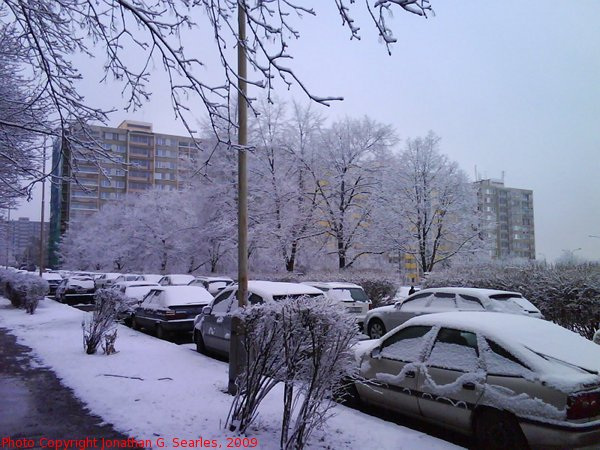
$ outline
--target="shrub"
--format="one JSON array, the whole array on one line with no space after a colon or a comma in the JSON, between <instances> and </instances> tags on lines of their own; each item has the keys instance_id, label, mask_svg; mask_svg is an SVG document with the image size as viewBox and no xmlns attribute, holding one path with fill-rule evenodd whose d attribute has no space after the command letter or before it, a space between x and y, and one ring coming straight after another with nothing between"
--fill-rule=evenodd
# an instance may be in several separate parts
<instances>
[{"instance_id":1,"label":"shrub","mask_svg":"<svg viewBox=\"0 0 600 450\"><path fill-rule=\"evenodd\" d=\"M36 275L32 274L15 272L8 270L2 270L0 273L0 285L2 292L10 301L13 306L17 308L24 308L30 314L34 313L41 299L43 299L48 292L49 288L47 281Z\"/></svg>"},{"instance_id":2,"label":"shrub","mask_svg":"<svg viewBox=\"0 0 600 450\"><path fill-rule=\"evenodd\" d=\"M301 298L277 302L271 302L246 308L237 315L244 330L242 341L247 358L243 372L237 380L237 390L227 422L231 429L244 433L256 417L259 404L273 387L280 382L284 383L283 411L280 441L281 448L303 448L313 430L323 424L328 417L327 413L334 403L334 395L355 372L355 361L350 347L354 344L358 329L335 302Z\"/></svg>"},{"instance_id":3,"label":"shrub","mask_svg":"<svg viewBox=\"0 0 600 450\"><path fill-rule=\"evenodd\" d=\"M117 289L101 289L96 292L94 298L95 306L91 317L82 322L84 351L88 354L95 354L100 344L104 341L103 348L105 354L111 354L116 352L114 345L117 337L116 320L123 304L122 295Z\"/></svg>"}]
</instances>

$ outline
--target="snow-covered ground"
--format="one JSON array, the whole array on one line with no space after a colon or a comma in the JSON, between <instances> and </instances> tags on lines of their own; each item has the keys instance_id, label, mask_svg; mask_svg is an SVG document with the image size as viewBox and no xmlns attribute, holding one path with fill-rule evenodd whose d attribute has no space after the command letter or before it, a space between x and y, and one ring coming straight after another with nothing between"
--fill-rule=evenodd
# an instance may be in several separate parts
<instances>
[{"instance_id":1,"label":"snow-covered ground","mask_svg":"<svg viewBox=\"0 0 600 450\"><path fill-rule=\"evenodd\" d=\"M199 438L212 440L226 448L231 434L223 429L232 398L226 393L228 364L196 353L192 345L178 345L155 338L120 325L116 355L87 355L83 352L81 322L88 313L83 312L47 299L41 302L33 317L10 307L8 301L0 296L0 327L12 330L19 342L32 348L40 363L51 368L58 376L90 409L121 432L138 440L150 440L155 448L159 438L164 438L165 448L174 448L174 439L194 440ZM335 412L325 429L317 431L311 439L310 448L394 449L409 448L445 449L458 447L428 435L337 405ZM278 449L278 433L281 421L281 390L275 390L262 404L258 421L250 436L258 440L258 449ZM84 433L83 429L73 433Z\"/></svg>"}]
</instances>

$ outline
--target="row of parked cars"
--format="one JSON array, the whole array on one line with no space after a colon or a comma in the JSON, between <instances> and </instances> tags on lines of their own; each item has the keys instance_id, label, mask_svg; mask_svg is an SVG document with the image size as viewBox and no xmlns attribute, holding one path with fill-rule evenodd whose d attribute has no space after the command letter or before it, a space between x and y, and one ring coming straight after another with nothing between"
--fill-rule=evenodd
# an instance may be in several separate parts
<instances>
[{"instance_id":1,"label":"row of parked cars","mask_svg":"<svg viewBox=\"0 0 600 450\"><path fill-rule=\"evenodd\" d=\"M518 292L451 287L421 290L389 306L371 308L372 304L360 286L346 283L289 283L262 281L249 281L249 304L311 296L317 301L324 296L338 301L367 336L354 347L359 376L351 385L349 394L356 400L403 415L415 417L463 433L475 436L482 448L570 448L599 445L600 441L600 347L579 335L543 319L541 312ZM144 279L114 281L113 285L128 297L135 298L134 309L126 319L134 328L147 330L163 337L172 332L191 332L198 352L228 357L232 314L238 308L236 284L230 279L168 275L153 283Z\"/></svg>"}]
</instances>

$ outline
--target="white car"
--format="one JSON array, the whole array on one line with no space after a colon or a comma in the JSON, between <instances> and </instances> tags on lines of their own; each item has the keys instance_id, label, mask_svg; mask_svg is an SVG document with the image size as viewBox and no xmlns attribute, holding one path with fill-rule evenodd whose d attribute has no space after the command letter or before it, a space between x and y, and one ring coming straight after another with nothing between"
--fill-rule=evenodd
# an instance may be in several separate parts
<instances>
[{"instance_id":1,"label":"white car","mask_svg":"<svg viewBox=\"0 0 600 450\"><path fill-rule=\"evenodd\" d=\"M236 284L227 287L221 291L207 307L202 310L202 314L197 316L194 322L193 337L198 353L214 352L225 356L229 355L231 324L231 315L238 307L237 292L238 288ZM258 304L267 301L280 301L290 298L323 296L323 292L316 288L307 285L296 283L261 281L248 281L248 304Z\"/></svg>"},{"instance_id":2,"label":"white car","mask_svg":"<svg viewBox=\"0 0 600 450\"><path fill-rule=\"evenodd\" d=\"M597 449L600 439L600 347L579 335L551 322L521 315L489 312L453 312L424 315L411 319L378 339L360 342L355 346L360 380L355 383L356 393L361 401L440 425L459 432L476 436L478 448L512 449L523 448L572 448L586 446Z\"/></svg>"},{"instance_id":3,"label":"white car","mask_svg":"<svg viewBox=\"0 0 600 450\"><path fill-rule=\"evenodd\" d=\"M121 274L112 281L113 286L123 282L125 282L143 280L142 275L138 274Z\"/></svg>"},{"instance_id":4,"label":"white car","mask_svg":"<svg viewBox=\"0 0 600 450\"><path fill-rule=\"evenodd\" d=\"M189 332L193 329L195 317L201 312L203 307L209 304L213 299L212 295L202 287L196 286L158 286L153 288L149 292L135 309L131 318L131 324L134 329L142 328L155 332L158 338L163 339L173 332Z\"/></svg>"},{"instance_id":5,"label":"white car","mask_svg":"<svg viewBox=\"0 0 600 450\"><path fill-rule=\"evenodd\" d=\"M122 275L121 273L106 273L99 276L100 277L94 279L96 289L108 288L109 287L114 283L116 279Z\"/></svg>"},{"instance_id":6,"label":"white car","mask_svg":"<svg viewBox=\"0 0 600 450\"><path fill-rule=\"evenodd\" d=\"M187 285L196 278L192 275L186 274L170 274L164 276L160 279L158 283L162 286L180 286Z\"/></svg>"},{"instance_id":7,"label":"white car","mask_svg":"<svg viewBox=\"0 0 600 450\"><path fill-rule=\"evenodd\" d=\"M60 275L59 273L51 272L43 272L42 274L42 278L48 282L49 288L49 295L54 295L58 286L61 282L63 279Z\"/></svg>"},{"instance_id":8,"label":"white car","mask_svg":"<svg viewBox=\"0 0 600 450\"><path fill-rule=\"evenodd\" d=\"M202 286L208 290L211 294L215 295L217 294L226 287L234 283L233 279L226 277L218 277L198 276L188 284L191 286Z\"/></svg>"},{"instance_id":9,"label":"white car","mask_svg":"<svg viewBox=\"0 0 600 450\"><path fill-rule=\"evenodd\" d=\"M163 275L157 274L143 274L140 279L148 282L157 283L158 285L159 281L163 278Z\"/></svg>"},{"instance_id":10,"label":"white car","mask_svg":"<svg viewBox=\"0 0 600 450\"><path fill-rule=\"evenodd\" d=\"M372 305L371 301L366 294L363 288L357 284L342 282L313 282L309 281L303 283L323 291L326 298L340 302L345 307L346 311L354 316L358 324L362 328L366 316Z\"/></svg>"},{"instance_id":11,"label":"white car","mask_svg":"<svg viewBox=\"0 0 600 450\"><path fill-rule=\"evenodd\" d=\"M142 280L140 281L131 281L123 282L115 284L114 288L119 289L122 294L129 299L140 301L154 288L159 287L158 283L149 282Z\"/></svg>"},{"instance_id":12,"label":"white car","mask_svg":"<svg viewBox=\"0 0 600 450\"><path fill-rule=\"evenodd\" d=\"M367 335L373 339L381 337L388 331L410 319L420 315L441 312L464 311L491 311L525 315L537 318L543 318L541 312L518 292L514 292L473 288L451 287L424 289L413 294L401 302L373 309L366 316L364 325Z\"/></svg>"}]
</instances>

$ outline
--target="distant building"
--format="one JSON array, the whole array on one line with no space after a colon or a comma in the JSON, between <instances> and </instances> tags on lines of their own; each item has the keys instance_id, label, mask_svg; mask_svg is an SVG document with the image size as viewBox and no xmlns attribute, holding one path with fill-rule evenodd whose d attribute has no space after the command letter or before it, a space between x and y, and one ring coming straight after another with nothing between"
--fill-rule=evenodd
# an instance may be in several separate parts
<instances>
[{"instance_id":1,"label":"distant building","mask_svg":"<svg viewBox=\"0 0 600 450\"><path fill-rule=\"evenodd\" d=\"M116 128L100 126L91 126L86 130L90 137L100 144L104 152L102 160L98 163L97 156L98 150L94 154L83 146L69 149L62 141L55 142L53 152L53 182L51 192L50 235L49 250L51 267L58 264L57 247L61 237L70 224L97 212L105 203L123 200L127 193L139 193L149 189L175 190L182 187L190 172L190 159L194 159L197 149L193 140L189 137L154 133L151 123L131 121L124 121ZM86 135L81 131L73 131L74 135Z\"/></svg>"},{"instance_id":2,"label":"distant building","mask_svg":"<svg viewBox=\"0 0 600 450\"><path fill-rule=\"evenodd\" d=\"M478 187L478 204L489 227L493 245L492 256L496 258L508 258L515 257L531 259L535 259L535 243L533 197L533 191L529 190L505 187L503 180L486 179L475 182Z\"/></svg>"},{"instance_id":3,"label":"distant building","mask_svg":"<svg viewBox=\"0 0 600 450\"><path fill-rule=\"evenodd\" d=\"M19 265L28 263L39 264L39 246L40 240L41 222L37 221L31 221L27 218L20 218L17 220L5 221L0 223L0 259L2 265L6 265L8 256L8 264L15 264ZM48 222L44 222L44 239L47 243L49 226Z\"/></svg>"}]
</instances>

